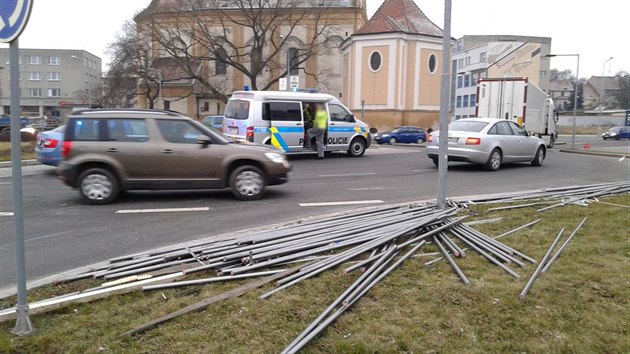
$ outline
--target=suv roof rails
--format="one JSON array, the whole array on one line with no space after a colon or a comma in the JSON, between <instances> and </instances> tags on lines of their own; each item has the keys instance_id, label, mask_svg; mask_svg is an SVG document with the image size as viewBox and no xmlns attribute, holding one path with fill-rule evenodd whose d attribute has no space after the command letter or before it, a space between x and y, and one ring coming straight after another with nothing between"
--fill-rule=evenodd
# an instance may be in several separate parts
<instances>
[{"instance_id":1,"label":"suv roof rails","mask_svg":"<svg viewBox=\"0 0 630 354\"><path fill-rule=\"evenodd\" d=\"M182 113L170 110L143 109L131 108L101 108L99 109L88 109L73 111L70 115L98 114L100 113L104 114L109 113L144 113L161 114L169 116L178 117L184 116Z\"/></svg>"}]
</instances>

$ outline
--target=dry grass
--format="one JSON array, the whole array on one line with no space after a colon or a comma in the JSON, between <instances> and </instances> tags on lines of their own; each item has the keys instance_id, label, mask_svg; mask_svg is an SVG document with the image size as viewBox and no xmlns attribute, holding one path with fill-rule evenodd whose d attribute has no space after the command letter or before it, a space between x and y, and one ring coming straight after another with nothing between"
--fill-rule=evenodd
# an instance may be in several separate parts
<instances>
[{"instance_id":1,"label":"dry grass","mask_svg":"<svg viewBox=\"0 0 630 354\"><path fill-rule=\"evenodd\" d=\"M378 285L304 350L308 353L450 353L525 352L630 353L629 331L630 309L630 245L628 241L630 218L627 209L601 204L594 204L588 207L569 206L538 214L534 208L487 213L481 208L476 209L476 220L503 215L504 222L475 226L492 236L542 216L543 221L534 227L504 238L504 242L537 259L542 257L561 227L571 230L586 216L590 219L547 274L538 280L525 301L518 300L518 295L534 269L533 265L516 269L523 277L517 280L473 252L458 262L473 284L471 288L464 287L445 262L440 262L430 269L422 266L431 257L417 257L408 261ZM266 288L214 305L204 312L186 315L137 337L120 340L117 336L133 327L199 300L235 287L245 282L115 296L90 304L74 305L52 313L32 316L36 332L26 337L15 337L8 333L13 323L0 323L0 353L122 353L272 353L280 351L359 275L343 276L339 268L281 292L264 301L257 298ZM50 285L30 292L31 300L96 285L91 281L71 284L62 289ZM630 205L630 195L605 199L609 202ZM1 308L14 303L14 299L0 301ZM426 246L421 252L432 252L432 246Z\"/></svg>"},{"instance_id":2,"label":"dry grass","mask_svg":"<svg viewBox=\"0 0 630 354\"><path fill-rule=\"evenodd\" d=\"M21 142L22 154L22 160L33 159L35 158L35 154L34 149L35 147L33 142ZM5 161L11 161L11 142L0 142L0 162Z\"/></svg>"}]
</instances>

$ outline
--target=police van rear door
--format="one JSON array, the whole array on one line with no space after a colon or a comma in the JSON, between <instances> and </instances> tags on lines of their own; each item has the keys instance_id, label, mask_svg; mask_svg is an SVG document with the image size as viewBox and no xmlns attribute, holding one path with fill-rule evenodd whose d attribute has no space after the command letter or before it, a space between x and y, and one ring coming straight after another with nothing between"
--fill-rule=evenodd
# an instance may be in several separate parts
<instances>
[{"instance_id":1,"label":"police van rear door","mask_svg":"<svg viewBox=\"0 0 630 354\"><path fill-rule=\"evenodd\" d=\"M355 120L352 114L346 110L343 106L335 103L328 103L328 114L329 118L328 127L328 134L327 147L332 150L347 150L352 137L357 133Z\"/></svg>"},{"instance_id":2,"label":"police van rear door","mask_svg":"<svg viewBox=\"0 0 630 354\"><path fill-rule=\"evenodd\" d=\"M303 150L304 128L304 123L303 119L302 106L301 102L291 101L269 101L263 103L263 120L270 121L270 133L272 145L287 152L298 152Z\"/></svg>"}]
</instances>

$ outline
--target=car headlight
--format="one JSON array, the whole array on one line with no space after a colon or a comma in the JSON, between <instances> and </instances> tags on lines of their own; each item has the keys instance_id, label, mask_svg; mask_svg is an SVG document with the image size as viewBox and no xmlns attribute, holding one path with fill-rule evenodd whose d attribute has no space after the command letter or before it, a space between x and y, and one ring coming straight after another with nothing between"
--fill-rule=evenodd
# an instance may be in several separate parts
<instances>
[{"instance_id":1,"label":"car headlight","mask_svg":"<svg viewBox=\"0 0 630 354\"><path fill-rule=\"evenodd\" d=\"M615 132L609 134L612 136L618 135L616 134L618 133L613 133Z\"/></svg>"},{"instance_id":2,"label":"car headlight","mask_svg":"<svg viewBox=\"0 0 630 354\"><path fill-rule=\"evenodd\" d=\"M268 152L264 154L269 160L275 163L284 163L286 160L285 156L278 153Z\"/></svg>"}]
</instances>

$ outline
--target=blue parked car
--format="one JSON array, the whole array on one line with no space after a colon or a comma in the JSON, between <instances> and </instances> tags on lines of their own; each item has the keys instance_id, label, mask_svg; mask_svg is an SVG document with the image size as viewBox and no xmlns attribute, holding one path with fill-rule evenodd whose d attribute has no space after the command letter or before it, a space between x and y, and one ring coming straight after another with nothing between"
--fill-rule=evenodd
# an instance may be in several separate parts
<instances>
[{"instance_id":1,"label":"blue parked car","mask_svg":"<svg viewBox=\"0 0 630 354\"><path fill-rule=\"evenodd\" d=\"M41 132L37 136L35 149L36 159L40 163L52 166L58 166L62 160L61 148L63 144L63 139L65 130L65 126L60 126L53 130Z\"/></svg>"},{"instance_id":2,"label":"blue parked car","mask_svg":"<svg viewBox=\"0 0 630 354\"><path fill-rule=\"evenodd\" d=\"M375 141L380 144L387 143L391 144L398 143L416 143L420 144L426 142L427 136L425 132L422 128L413 126L404 126L396 128L392 131L383 132L375 135Z\"/></svg>"},{"instance_id":3,"label":"blue parked car","mask_svg":"<svg viewBox=\"0 0 630 354\"><path fill-rule=\"evenodd\" d=\"M205 116L201 121L201 123L208 127L213 128L221 132L222 132L223 128L223 121L224 117L222 116Z\"/></svg>"},{"instance_id":4,"label":"blue parked car","mask_svg":"<svg viewBox=\"0 0 630 354\"><path fill-rule=\"evenodd\" d=\"M609 129L609 130L602 134L602 136L603 140L612 139L616 140L623 139L630 139L630 127L626 126L616 126Z\"/></svg>"}]
</instances>

